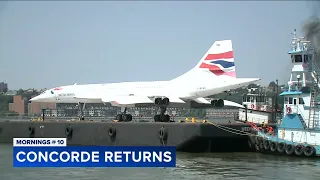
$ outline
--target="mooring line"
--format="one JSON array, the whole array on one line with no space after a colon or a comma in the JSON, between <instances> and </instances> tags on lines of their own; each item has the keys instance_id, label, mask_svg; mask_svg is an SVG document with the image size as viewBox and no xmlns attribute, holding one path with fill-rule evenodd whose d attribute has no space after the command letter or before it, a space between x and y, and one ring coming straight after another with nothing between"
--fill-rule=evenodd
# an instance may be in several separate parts
<instances>
[{"instance_id":1,"label":"mooring line","mask_svg":"<svg viewBox=\"0 0 320 180\"><path fill-rule=\"evenodd\" d=\"M227 132L239 135L243 135L247 136L252 135L257 136L256 134L250 133L240 130L235 129L221 125L216 124L211 122L207 122L207 123L212 125ZM236 132L231 132L233 131L238 131ZM231 130L226 130L229 129ZM241 133L236 133L239 132Z\"/></svg>"}]
</instances>

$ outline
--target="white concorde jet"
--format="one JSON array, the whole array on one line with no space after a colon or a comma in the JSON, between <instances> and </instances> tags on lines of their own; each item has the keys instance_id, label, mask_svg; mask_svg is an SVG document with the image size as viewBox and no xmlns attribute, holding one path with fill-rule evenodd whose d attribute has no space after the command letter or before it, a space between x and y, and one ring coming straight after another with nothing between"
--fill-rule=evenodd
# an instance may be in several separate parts
<instances>
[{"instance_id":1,"label":"white concorde jet","mask_svg":"<svg viewBox=\"0 0 320 180\"><path fill-rule=\"evenodd\" d=\"M231 40L224 40L215 42L201 59L196 66L184 74L171 80L167 81L123 82L116 83L73 85L63 86L50 89L37 96L29 100L33 102L77 103L81 111L86 103L111 103L111 105L121 107L122 113L117 115L116 119L120 121L132 121L132 115L125 112L128 107L136 107L144 105L153 104L161 109L160 114L154 116L155 122L169 122L170 116L165 114L167 107L174 107L174 105L191 104L201 104L213 107L235 106L240 107L244 106L230 101L220 99L218 100L210 100L203 98L205 97L228 91L229 90L245 86L260 80L260 78L236 78L233 49Z\"/></svg>"}]
</instances>

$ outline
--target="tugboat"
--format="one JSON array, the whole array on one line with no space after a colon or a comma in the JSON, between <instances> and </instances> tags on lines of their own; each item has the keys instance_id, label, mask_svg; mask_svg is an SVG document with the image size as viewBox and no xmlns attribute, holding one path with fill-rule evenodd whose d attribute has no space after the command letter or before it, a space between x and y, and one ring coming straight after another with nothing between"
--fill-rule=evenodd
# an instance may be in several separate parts
<instances>
[{"instance_id":1,"label":"tugboat","mask_svg":"<svg viewBox=\"0 0 320 180\"><path fill-rule=\"evenodd\" d=\"M243 122L251 122L257 124L274 124L276 121L277 115L281 113L281 111L277 110L276 112L274 103L275 105L275 98L267 95L265 91L263 91L261 87L256 87L252 88L248 88L248 93L243 96L242 99L242 104L245 108L239 108L239 111L238 116L236 120Z\"/></svg>"},{"instance_id":2,"label":"tugboat","mask_svg":"<svg viewBox=\"0 0 320 180\"><path fill-rule=\"evenodd\" d=\"M291 57L292 63L292 69L288 86L279 96L284 96L283 117L276 125L275 131L269 127L265 129L259 128L253 123L249 123L256 135L250 135L250 140L251 146L260 152L268 153L292 155L309 157L314 156L320 156L320 122L319 117L320 105L319 101L320 89L319 74L320 70L316 64L316 60L314 59L315 51L310 41L303 41L304 37L296 37L296 30L294 30L293 36L292 47L288 53Z\"/></svg>"}]
</instances>

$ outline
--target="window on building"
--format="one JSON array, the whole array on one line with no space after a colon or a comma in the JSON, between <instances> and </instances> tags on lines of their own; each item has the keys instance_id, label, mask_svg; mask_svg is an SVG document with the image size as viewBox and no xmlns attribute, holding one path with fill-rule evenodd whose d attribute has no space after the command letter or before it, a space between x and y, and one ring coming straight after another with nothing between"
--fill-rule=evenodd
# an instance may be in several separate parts
<instances>
[{"instance_id":1,"label":"window on building","mask_svg":"<svg viewBox=\"0 0 320 180\"><path fill-rule=\"evenodd\" d=\"M258 96L257 98L257 102L265 102L265 96Z\"/></svg>"},{"instance_id":2,"label":"window on building","mask_svg":"<svg viewBox=\"0 0 320 180\"><path fill-rule=\"evenodd\" d=\"M294 64L295 60L294 55L291 55L292 64L293 62Z\"/></svg>"},{"instance_id":3,"label":"window on building","mask_svg":"<svg viewBox=\"0 0 320 180\"><path fill-rule=\"evenodd\" d=\"M302 55L295 55L295 62L296 62L299 63L297 62L302 62Z\"/></svg>"},{"instance_id":4,"label":"window on building","mask_svg":"<svg viewBox=\"0 0 320 180\"><path fill-rule=\"evenodd\" d=\"M285 97L284 99L284 103L287 104L288 104L288 97Z\"/></svg>"},{"instance_id":5,"label":"window on building","mask_svg":"<svg viewBox=\"0 0 320 180\"><path fill-rule=\"evenodd\" d=\"M246 102L246 96L243 96L242 101L245 102Z\"/></svg>"},{"instance_id":6,"label":"window on building","mask_svg":"<svg viewBox=\"0 0 320 180\"><path fill-rule=\"evenodd\" d=\"M299 98L299 104L305 104L303 98Z\"/></svg>"},{"instance_id":7,"label":"window on building","mask_svg":"<svg viewBox=\"0 0 320 180\"><path fill-rule=\"evenodd\" d=\"M308 63L308 55L304 55L304 63Z\"/></svg>"},{"instance_id":8,"label":"window on building","mask_svg":"<svg viewBox=\"0 0 320 180\"><path fill-rule=\"evenodd\" d=\"M293 98L291 97L289 97L289 103L287 104L292 104Z\"/></svg>"}]
</instances>

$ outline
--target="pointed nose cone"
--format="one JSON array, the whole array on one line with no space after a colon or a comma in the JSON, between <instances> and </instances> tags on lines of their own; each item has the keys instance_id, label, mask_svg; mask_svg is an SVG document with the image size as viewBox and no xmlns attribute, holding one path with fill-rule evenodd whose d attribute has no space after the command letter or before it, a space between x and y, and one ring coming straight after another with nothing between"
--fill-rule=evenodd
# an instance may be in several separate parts
<instances>
[{"instance_id":1,"label":"pointed nose cone","mask_svg":"<svg viewBox=\"0 0 320 180\"><path fill-rule=\"evenodd\" d=\"M36 96L30 99L31 102L37 102L41 100L41 95L37 95L39 96Z\"/></svg>"},{"instance_id":2,"label":"pointed nose cone","mask_svg":"<svg viewBox=\"0 0 320 180\"><path fill-rule=\"evenodd\" d=\"M35 102L37 100L37 96L34 97L30 99L31 102Z\"/></svg>"}]
</instances>

